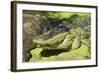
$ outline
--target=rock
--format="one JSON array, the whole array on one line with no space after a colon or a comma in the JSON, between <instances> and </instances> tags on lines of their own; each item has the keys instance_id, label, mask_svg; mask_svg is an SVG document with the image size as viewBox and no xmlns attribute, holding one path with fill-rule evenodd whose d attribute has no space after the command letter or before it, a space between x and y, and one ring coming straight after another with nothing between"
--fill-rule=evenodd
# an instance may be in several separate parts
<instances>
[{"instance_id":1,"label":"rock","mask_svg":"<svg viewBox=\"0 0 100 73\"><path fill-rule=\"evenodd\" d=\"M71 46L74 38L74 36L70 34L68 34L65 38L63 42L58 46L56 47L59 48L69 50L71 50Z\"/></svg>"},{"instance_id":2,"label":"rock","mask_svg":"<svg viewBox=\"0 0 100 73\"><path fill-rule=\"evenodd\" d=\"M83 31L81 28L74 28L76 29L71 29L70 32L66 32L56 33L56 35L54 34L49 37L47 36L50 35L51 31L51 30L41 35L36 38L34 38L32 42L28 45L29 47L27 48L33 48L33 50L31 50L31 54L32 56L29 61L30 62L36 62L51 61L55 61L70 60L80 60L89 59L91 57L90 54L89 48L90 43L86 42L90 40L87 39L87 40L80 37L84 34L80 32ZM47 55L50 54L49 53L51 54L49 56L45 56ZM82 30L79 32L77 31ZM56 51L56 52L55 54L54 51ZM57 53L57 51L58 51L60 52ZM86 38L85 36L84 38ZM51 53L52 51L52 55ZM43 37L44 36L46 37ZM47 52L48 50L48 53Z\"/></svg>"},{"instance_id":3,"label":"rock","mask_svg":"<svg viewBox=\"0 0 100 73\"><path fill-rule=\"evenodd\" d=\"M90 54L88 50L89 50L88 46L83 44L82 43L81 47L73 51L73 53L75 53L80 56L86 57L90 56Z\"/></svg>"},{"instance_id":4,"label":"rock","mask_svg":"<svg viewBox=\"0 0 100 73\"><path fill-rule=\"evenodd\" d=\"M23 62L29 61L32 56L30 53L30 51L25 51L25 54L23 55L24 57L23 58Z\"/></svg>"},{"instance_id":5,"label":"rock","mask_svg":"<svg viewBox=\"0 0 100 73\"><path fill-rule=\"evenodd\" d=\"M81 45L81 47L75 50L70 50L72 51L62 53L57 56L57 59L60 60L78 60L89 59L90 53L88 51L88 47L85 45Z\"/></svg>"},{"instance_id":6,"label":"rock","mask_svg":"<svg viewBox=\"0 0 100 73\"><path fill-rule=\"evenodd\" d=\"M48 61L56 61L56 56L52 56L48 57L41 57L41 62Z\"/></svg>"},{"instance_id":7,"label":"rock","mask_svg":"<svg viewBox=\"0 0 100 73\"><path fill-rule=\"evenodd\" d=\"M68 31L69 29L65 26L58 26L54 27L51 27L49 31L42 34L36 37L35 39L38 39L47 40L57 35Z\"/></svg>"},{"instance_id":8,"label":"rock","mask_svg":"<svg viewBox=\"0 0 100 73\"><path fill-rule=\"evenodd\" d=\"M24 50L23 56L24 58L24 56L27 57L27 53L26 55L27 51L29 52L29 49L32 49L33 47L32 43L30 47L27 45L30 45L30 40L31 42L33 38L35 38L44 32L45 29L45 32L48 31L49 28L47 24L46 26L46 21L43 17L42 15L41 17L41 13L36 11L33 11L29 10L31 11L27 10L29 11L25 10L23 12L23 27L22 25L23 29L23 52Z\"/></svg>"},{"instance_id":9,"label":"rock","mask_svg":"<svg viewBox=\"0 0 100 73\"><path fill-rule=\"evenodd\" d=\"M46 43L49 45L55 45L55 44L60 42L64 40L65 36L69 33L65 32L63 33L61 33L47 40Z\"/></svg>"},{"instance_id":10,"label":"rock","mask_svg":"<svg viewBox=\"0 0 100 73\"><path fill-rule=\"evenodd\" d=\"M32 50L31 49L31 54L32 56L29 61L32 62L36 62L40 60L41 59L41 55L40 54L43 49L41 48L36 48Z\"/></svg>"},{"instance_id":11,"label":"rock","mask_svg":"<svg viewBox=\"0 0 100 73\"><path fill-rule=\"evenodd\" d=\"M46 57L42 56L41 53L43 50L42 48L37 48L31 51L32 57L33 58L30 58L29 62L38 62L51 61L58 61L71 60L83 60L91 58L90 57L90 53L88 51L88 47L86 45L82 44L81 47L75 50L68 51L66 52L62 52L57 55L54 55Z\"/></svg>"},{"instance_id":12,"label":"rock","mask_svg":"<svg viewBox=\"0 0 100 73\"><path fill-rule=\"evenodd\" d=\"M89 15L87 16L83 16L79 18L76 19L78 20L73 21L72 26L77 27L81 27L81 28L85 27L89 25L91 25L91 16Z\"/></svg>"},{"instance_id":13,"label":"rock","mask_svg":"<svg viewBox=\"0 0 100 73\"><path fill-rule=\"evenodd\" d=\"M65 32L67 31L68 33L69 29L67 26L63 26L59 25L61 26L52 27L49 29L53 30L52 34L60 33Z\"/></svg>"},{"instance_id":14,"label":"rock","mask_svg":"<svg viewBox=\"0 0 100 73\"><path fill-rule=\"evenodd\" d=\"M29 50L33 49L37 47L37 44L35 42L31 41L24 47L28 48L26 49Z\"/></svg>"},{"instance_id":15,"label":"rock","mask_svg":"<svg viewBox=\"0 0 100 73\"><path fill-rule=\"evenodd\" d=\"M89 47L87 48L90 48L89 51L90 51L91 47L90 43L91 45L91 41L89 37L88 39L84 39L80 40L83 42L81 43L85 45Z\"/></svg>"},{"instance_id":16,"label":"rock","mask_svg":"<svg viewBox=\"0 0 100 73\"><path fill-rule=\"evenodd\" d=\"M55 36L47 40L39 39L35 39L32 41L42 46L50 46L55 45L55 44L60 42L64 40L65 36L69 33L66 32L64 33L62 33Z\"/></svg>"},{"instance_id":17,"label":"rock","mask_svg":"<svg viewBox=\"0 0 100 73\"><path fill-rule=\"evenodd\" d=\"M78 49L81 45L81 40L79 36L77 36L74 40L72 44L72 48L71 46L72 50Z\"/></svg>"}]
</instances>

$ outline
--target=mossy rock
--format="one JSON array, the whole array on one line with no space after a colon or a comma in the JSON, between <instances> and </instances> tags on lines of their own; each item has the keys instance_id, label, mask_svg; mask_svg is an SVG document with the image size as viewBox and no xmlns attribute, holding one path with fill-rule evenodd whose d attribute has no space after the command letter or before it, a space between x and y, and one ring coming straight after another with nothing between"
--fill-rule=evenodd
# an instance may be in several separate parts
<instances>
[{"instance_id":1,"label":"mossy rock","mask_svg":"<svg viewBox=\"0 0 100 73\"><path fill-rule=\"evenodd\" d=\"M91 45L89 44L91 43L90 40L91 39L82 39L81 42L82 40L82 44L86 45L90 48Z\"/></svg>"},{"instance_id":2,"label":"mossy rock","mask_svg":"<svg viewBox=\"0 0 100 73\"><path fill-rule=\"evenodd\" d=\"M42 46L46 46L47 45L51 46L56 44L57 43L62 41L68 33L66 31L65 33L61 33L45 41L42 39L35 39L32 41Z\"/></svg>"},{"instance_id":3,"label":"mossy rock","mask_svg":"<svg viewBox=\"0 0 100 73\"><path fill-rule=\"evenodd\" d=\"M79 37L83 39L88 37L89 35L89 33L84 30L84 29L80 27L78 27L70 29L69 33L70 31L70 35L71 34L75 36L81 36Z\"/></svg>"},{"instance_id":4,"label":"mossy rock","mask_svg":"<svg viewBox=\"0 0 100 73\"><path fill-rule=\"evenodd\" d=\"M32 50L31 49L31 53L32 55L36 54L36 55L40 54L43 49L41 48L36 48Z\"/></svg>"},{"instance_id":5,"label":"mossy rock","mask_svg":"<svg viewBox=\"0 0 100 73\"><path fill-rule=\"evenodd\" d=\"M34 39L31 44L33 46L30 46L30 48L34 47L35 46L36 48L32 50L31 49L31 54L32 56L29 61L30 62L37 62L52 61L57 61L72 60L79 60L90 59L91 55L90 54L90 49L89 47L90 43L88 43L89 41L86 37L86 39L81 38L80 33L78 34L80 35L74 35L73 33L65 32L64 33L60 33L52 37L47 40L41 39ZM53 53L55 49L56 51L58 50L61 52L59 53L55 55L55 54L49 56L45 56L43 55L44 51L43 53L44 50L48 50L49 54L51 50ZM64 50L63 51L63 52L60 51ZM79 29L81 28L76 28ZM78 33L78 30L77 31ZM34 46L33 45L34 43Z\"/></svg>"},{"instance_id":6,"label":"mossy rock","mask_svg":"<svg viewBox=\"0 0 100 73\"><path fill-rule=\"evenodd\" d=\"M72 44L72 48L71 46L72 50L74 49L74 50L79 48L81 45L81 40L79 36L77 36L74 40Z\"/></svg>"},{"instance_id":7,"label":"mossy rock","mask_svg":"<svg viewBox=\"0 0 100 73\"><path fill-rule=\"evenodd\" d=\"M56 47L59 48L69 50L71 49L71 46L73 42L74 36L70 34L68 34L65 38L63 42L58 46Z\"/></svg>"},{"instance_id":8,"label":"mossy rock","mask_svg":"<svg viewBox=\"0 0 100 73\"><path fill-rule=\"evenodd\" d=\"M29 23L25 23L23 27L24 27L24 31L27 33L31 31L31 29L30 29L32 25L32 23L30 21Z\"/></svg>"},{"instance_id":9,"label":"mossy rock","mask_svg":"<svg viewBox=\"0 0 100 73\"><path fill-rule=\"evenodd\" d=\"M75 50L70 50L72 51L62 53L57 56L58 59L61 60L77 60L75 59L80 60L87 59L88 56L89 58L90 54L88 51L88 47L85 45L81 45L81 47Z\"/></svg>"},{"instance_id":10,"label":"mossy rock","mask_svg":"<svg viewBox=\"0 0 100 73\"><path fill-rule=\"evenodd\" d=\"M55 61L56 60L56 56L51 56L49 57L41 57L41 62L46 61Z\"/></svg>"},{"instance_id":11,"label":"mossy rock","mask_svg":"<svg viewBox=\"0 0 100 73\"><path fill-rule=\"evenodd\" d=\"M36 48L37 44L35 42L31 41L24 47L28 48L26 49L29 50Z\"/></svg>"},{"instance_id":12,"label":"mossy rock","mask_svg":"<svg viewBox=\"0 0 100 73\"><path fill-rule=\"evenodd\" d=\"M88 51L88 47L87 46L82 44L81 47L75 50L72 50L67 52L63 52L57 55L50 56L48 57L44 57L40 55L40 54L43 49L41 48L37 48L31 51L32 57L29 62L38 62L51 61L58 61L71 60L80 60L89 59L90 53Z\"/></svg>"},{"instance_id":13,"label":"mossy rock","mask_svg":"<svg viewBox=\"0 0 100 73\"><path fill-rule=\"evenodd\" d=\"M65 36L69 33L66 32L64 33L62 33L57 35L50 39L49 39L46 41L48 45L55 45L57 43L62 41L63 39L64 41Z\"/></svg>"},{"instance_id":14,"label":"mossy rock","mask_svg":"<svg viewBox=\"0 0 100 73\"><path fill-rule=\"evenodd\" d=\"M87 57L85 56L90 56L90 54L88 50L89 50L88 46L83 44L82 44L80 48L79 48L72 52L77 53L77 55Z\"/></svg>"},{"instance_id":15,"label":"mossy rock","mask_svg":"<svg viewBox=\"0 0 100 73\"><path fill-rule=\"evenodd\" d=\"M32 50L31 51L32 58L30 58L29 62L36 62L40 60L41 59L41 55L40 54L43 49L41 48L36 48Z\"/></svg>"}]
</instances>

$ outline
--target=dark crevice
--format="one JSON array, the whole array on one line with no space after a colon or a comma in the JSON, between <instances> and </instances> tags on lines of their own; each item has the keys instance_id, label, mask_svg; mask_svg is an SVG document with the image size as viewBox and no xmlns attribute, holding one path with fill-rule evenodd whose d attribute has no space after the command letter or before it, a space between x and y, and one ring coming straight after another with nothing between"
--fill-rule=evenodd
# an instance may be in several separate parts
<instances>
[{"instance_id":1,"label":"dark crevice","mask_svg":"<svg viewBox=\"0 0 100 73\"><path fill-rule=\"evenodd\" d=\"M54 56L52 55L57 55L63 52L68 52L64 50L44 50L41 52L41 56L45 57Z\"/></svg>"}]
</instances>

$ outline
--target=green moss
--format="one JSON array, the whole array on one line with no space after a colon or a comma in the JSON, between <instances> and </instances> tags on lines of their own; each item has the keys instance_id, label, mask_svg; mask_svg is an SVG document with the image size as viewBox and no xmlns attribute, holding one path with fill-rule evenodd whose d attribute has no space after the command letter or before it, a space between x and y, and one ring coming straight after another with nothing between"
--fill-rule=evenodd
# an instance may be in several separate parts
<instances>
[{"instance_id":1,"label":"green moss","mask_svg":"<svg viewBox=\"0 0 100 73\"><path fill-rule=\"evenodd\" d=\"M41 48L36 48L32 50L31 51L32 58L28 61L32 62L36 62L40 60L41 59L41 55L40 54L43 49Z\"/></svg>"},{"instance_id":2,"label":"green moss","mask_svg":"<svg viewBox=\"0 0 100 73\"><path fill-rule=\"evenodd\" d=\"M41 54L40 54L43 49L41 48L37 48L31 51L32 57L29 62L41 62L48 61L52 61L56 60L56 56L52 56L46 57L41 56Z\"/></svg>"},{"instance_id":3,"label":"green moss","mask_svg":"<svg viewBox=\"0 0 100 73\"><path fill-rule=\"evenodd\" d=\"M30 50L34 48L36 48L36 43L35 43L31 41L26 45L26 47L29 51Z\"/></svg>"},{"instance_id":4,"label":"green moss","mask_svg":"<svg viewBox=\"0 0 100 73\"><path fill-rule=\"evenodd\" d=\"M64 38L68 33L66 32L64 33L62 33L55 36L45 41L41 39L35 39L32 41L38 44L43 46L48 45L54 45L59 42L63 40Z\"/></svg>"},{"instance_id":5,"label":"green moss","mask_svg":"<svg viewBox=\"0 0 100 73\"><path fill-rule=\"evenodd\" d=\"M57 48L61 48L64 49L65 47L66 50L70 50L71 48L71 47L73 40L74 36L73 36L70 34L68 34L65 38L63 42L58 46L57 47Z\"/></svg>"},{"instance_id":6,"label":"green moss","mask_svg":"<svg viewBox=\"0 0 100 73\"><path fill-rule=\"evenodd\" d=\"M45 41L42 39L34 39L33 42L37 43L39 45L46 45L46 41Z\"/></svg>"},{"instance_id":7,"label":"green moss","mask_svg":"<svg viewBox=\"0 0 100 73\"><path fill-rule=\"evenodd\" d=\"M48 12L48 17L51 18L56 18L54 17L62 19L65 18L70 18L70 16L74 14L78 14L80 16L86 16L90 14L91 13L84 13L76 12L78 13L72 12L58 12L54 13Z\"/></svg>"},{"instance_id":8,"label":"green moss","mask_svg":"<svg viewBox=\"0 0 100 73\"><path fill-rule=\"evenodd\" d=\"M83 57L88 56L90 55L90 54L88 50L89 49L88 46L84 45L83 44L80 48L74 51L72 51L80 56L85 56Z\"/></svg>"},{"instance_id":9,"label":"green moss","mask_svg":"<svg viewBox=\"0 0 100 73\"><path fill-rule=\"evenodd\" d=\"M41 56L40 52L41 54L41 50L42 51L44 50L41 48L37 48L31 51L32 57L30 60L30 62L38 62L51 61L56 61L69 60L82 60L87 59L87 57L91 55L90 54L88 51L88 47L85 45L81 45L81 47L75 50L72 50L68 52L63 52L57 55L49 56L50 57L45 57Z\"/></svg>"},{"instance_id":10,"label":"green moss","mask_svg":"<svg viewBox=\"0 0 100 73\"><path fill-rule=\"evenodd\" d=\"M63 39L64 41L65 36L69 33L66 32L64 33L62 33L57 35L50 39L46 41L48 45L53 45L57 43L62 41Z\"/></svg>"},{"instance_id":11,"label":"green moss","mask_svg":"<svg viewBox=\"0 0 100 73\"><path fill-rule=\"evenodd\" d=\"M63 60L74 60L78 59L79 60L83 59L87 59L86 56L87 58L90 54L88 51L88 47L86 45L82 45L81 47L75 50L70 50L72 51L62 53L57 56L58 59Z\"/></svg>"},{"instance_id":12,"label":"green moss","mask_svg":"<svg viewBox=\"0 0 100 73\"><path fill-rule=\"evenodd\" d=\"M87 45L89 48L90 46L90 40L88 39L82 39L82 44Z\"/></svg>"},{"instance_id":13,"label":"green moss","mask_svg":"<svg viewBox=\"0 0 100 73\"><path fill-rule=\"evenodd\" d=\"M72 44L72 49L76 49L80 47L81 45L81 40L79 36L77 36L74 40Z\"/></svg>"},{"instance_id":14,"label":"green moss","mask_svg":"<svg viewBox=\"0 0 100 73\"><path fill-rule=\"evenodd\" d=\"M24 31L26 32L30 32L31 31L30 27L31 29L32 23L25 23L23 27L24 27Z\"/></svg>"},{"instance_id":15,"label":"green moss","mask_svg":"<svg viewBox=\"0 0 100 73\"><path fill-rule=\"evenodd\" d=\"M36 48L32 50L31 49L31 54L34 55L35 54L36 55L40 54L40 52L44 49L40 48Z\"/></svg>"},{"instance_id":16,"label":"green moss","mask_svg":"<svg viewBox=\"0 0 100 73\"><path fill-rule=\"evenodd\" d=\"M50 61L49 57L42 57L41 59L41 63L43 61Z\"/></svg>"},{"instance_id":17,"label":"green moss","mask_svg":"<svg viewBox=\"0 0 100 73\"><path fill-rule=\"evenodd\" d=\"M57 56L57 60L70 60L74 58L72 54L69 52L66 52L62 53Z\"/></svg>"},{"instance_id":18,"label":"green moss","mask_svg":"<svg viewBox=\"0 0 100 73\"><path fill-rule=\"evenodd\" d=\"M57 61L56 58L58 56L53 55L55 56L45 57L41 57L41 62L46 61Z\"/></svg>"}]
</instances>

